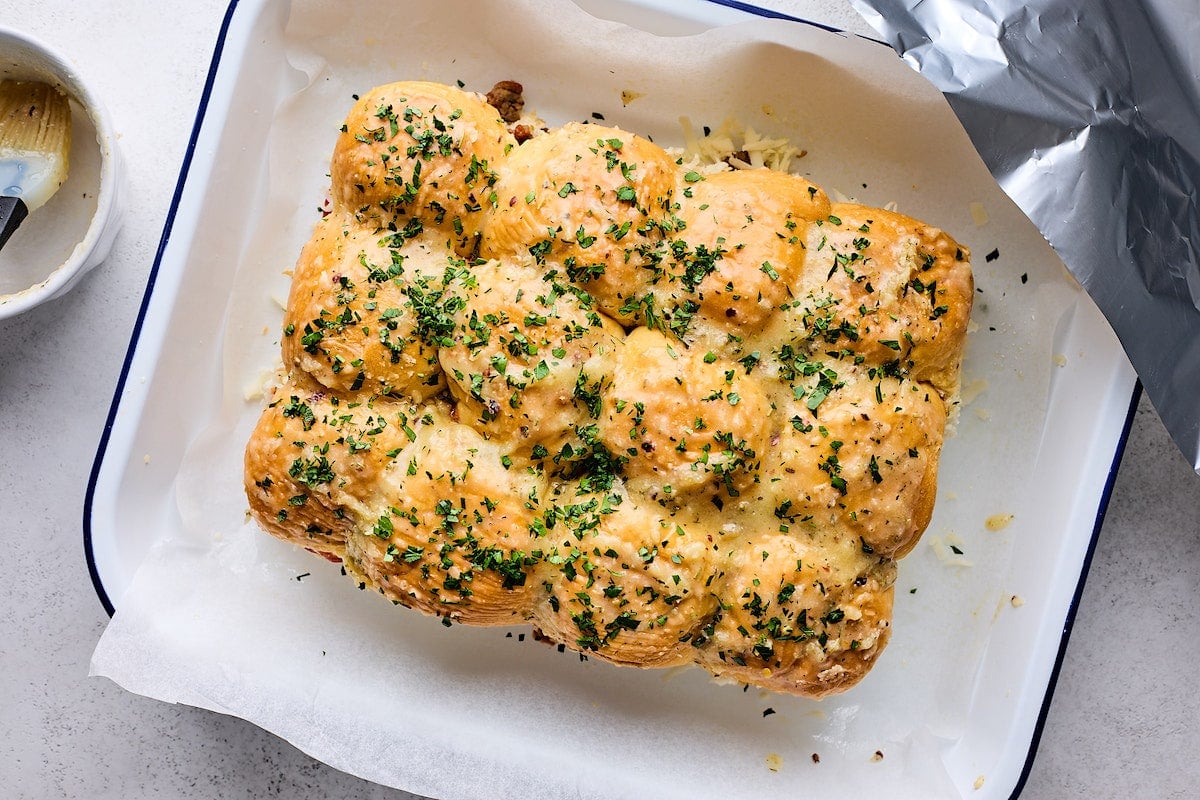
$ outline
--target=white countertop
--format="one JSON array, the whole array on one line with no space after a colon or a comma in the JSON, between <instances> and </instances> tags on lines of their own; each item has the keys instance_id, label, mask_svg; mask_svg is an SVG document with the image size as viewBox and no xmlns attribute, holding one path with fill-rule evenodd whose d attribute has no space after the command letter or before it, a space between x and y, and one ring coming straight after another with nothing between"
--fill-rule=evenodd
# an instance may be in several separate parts
<instances>
[{"instance_id":1,"label":"white countertop","mask_svg":"<svg viewBox=\"0 0 1200 800\"><path fill-rule=\"evenodd\" d=\"M73 56L109 106L129 169L127 219L110 258L69 295L0 326L0 535L7 546L0 562L0 677L0 795L21 798L254 798L271 795L293 798L375 798L411 796L373 785L326 767L246 722L191 708L167 705L124 692L104 679L87 678L89 657L108 619L88 580L80 526L88 476L164 222L226 5L225 0L82 2L75 0L0 0L0 24L27 30ZM1195 797L1200 780L1200 695L1193 688L1200 643L1200 480L1172 444L1154 411L1144 400L1138 408L1033 766L1022 797L1044 799L1087 797ZM845 19L845 0L782 0L765 4L820 20Z\"/></svg>"}]
</instances>

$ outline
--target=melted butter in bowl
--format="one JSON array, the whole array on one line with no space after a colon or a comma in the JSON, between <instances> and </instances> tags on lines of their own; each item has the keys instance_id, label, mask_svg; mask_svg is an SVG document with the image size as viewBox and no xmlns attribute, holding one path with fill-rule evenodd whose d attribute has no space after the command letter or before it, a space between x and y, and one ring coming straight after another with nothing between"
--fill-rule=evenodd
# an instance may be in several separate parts
<instances>
[{"instance_id":1,"label":"melted butter in bowl","mask_svg":"<svg viewBox=\"0 0 1200 800\"><path fill-rule=\"evenodd\" d=\"M120 160L114 131L103 105L68 60L43 43L23 33L0 26L0 79L43 81L57 87L70 97L72 122L69 178L45 205L33 211L0 252L0 319L16 315L66 292L107 256L120 224Z\"/></svg>"}]
</instances>

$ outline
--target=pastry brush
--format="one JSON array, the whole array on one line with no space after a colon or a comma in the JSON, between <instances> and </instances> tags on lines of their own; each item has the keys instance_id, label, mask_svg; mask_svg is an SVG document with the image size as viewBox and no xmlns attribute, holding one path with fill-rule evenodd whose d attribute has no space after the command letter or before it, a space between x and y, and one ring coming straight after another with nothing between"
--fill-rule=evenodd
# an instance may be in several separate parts
<instances>
[{"instance_id":1,"label":"pastry brush","mask_svg":"<svg viewBox=\"0 0 1200 800\"><path fill-rule=\"evenodd\" d=\"M67 178L70 141L70 108L68 99L63 93L48 84L29 81L0 80L0 247L4 246L12 234L29 213L46 203Z\"/></svg>"}]
</instances>

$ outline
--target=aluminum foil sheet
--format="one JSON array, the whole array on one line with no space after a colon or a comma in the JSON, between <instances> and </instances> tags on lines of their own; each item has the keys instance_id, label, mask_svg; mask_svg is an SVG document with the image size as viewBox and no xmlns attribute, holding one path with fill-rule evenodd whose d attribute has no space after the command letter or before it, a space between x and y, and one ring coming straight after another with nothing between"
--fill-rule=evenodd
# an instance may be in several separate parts
<instances>
[{"instance_id":1,"label":"aluminum foil sheet","mask_svg":"<svg viewBox=\"0 0 1200 800\"><path fill-rule=\"evenodd\" d=\"M1200 471L1200 30L1200 0L850 0L868 22L911 65L942 90L996 180L1043 233L1112 324L1162 420L1185 456Z\"/></svg>"}]
</instances>

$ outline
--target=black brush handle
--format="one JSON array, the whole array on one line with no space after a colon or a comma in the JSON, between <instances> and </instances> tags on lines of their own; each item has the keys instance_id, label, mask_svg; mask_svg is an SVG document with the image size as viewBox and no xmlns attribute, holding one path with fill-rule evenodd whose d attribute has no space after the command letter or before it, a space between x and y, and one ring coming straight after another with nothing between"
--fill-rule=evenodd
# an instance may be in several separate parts
<instances>
[{"instance_id":1,"label":"black brush handle","mask_svg":"<svg viewBox=\"0 0 1200 800\"><path fill-rule=\"evenodd\" d=\"M22 198L3 196L0 200L0 249L4 246L12 234L28 214L28 209Z\"/></svg>"}]
</instances>

